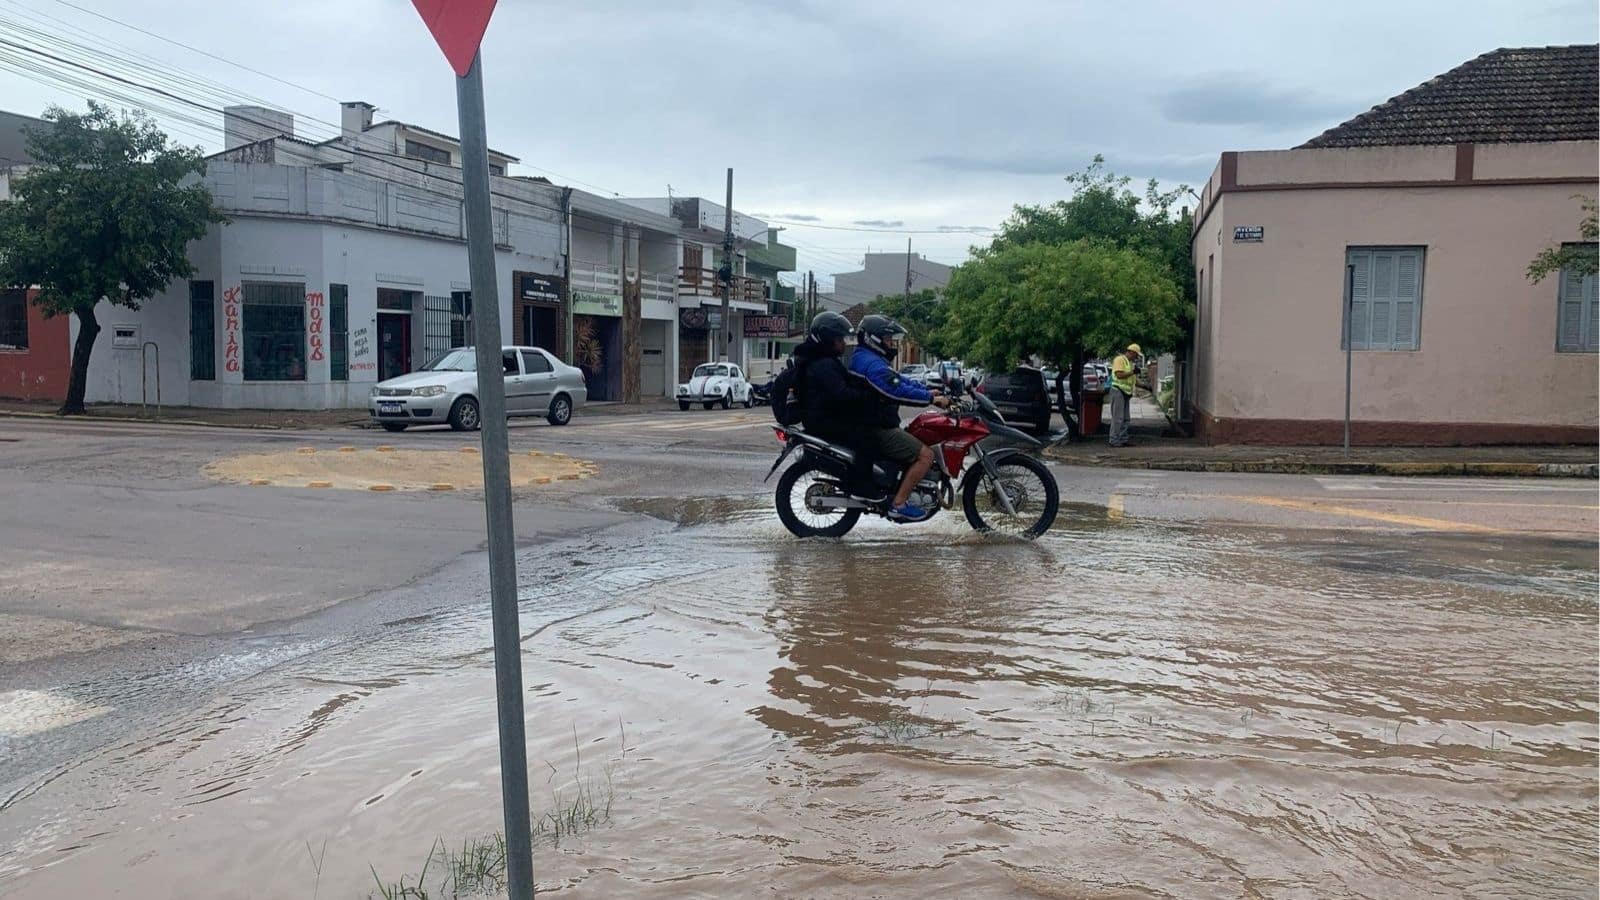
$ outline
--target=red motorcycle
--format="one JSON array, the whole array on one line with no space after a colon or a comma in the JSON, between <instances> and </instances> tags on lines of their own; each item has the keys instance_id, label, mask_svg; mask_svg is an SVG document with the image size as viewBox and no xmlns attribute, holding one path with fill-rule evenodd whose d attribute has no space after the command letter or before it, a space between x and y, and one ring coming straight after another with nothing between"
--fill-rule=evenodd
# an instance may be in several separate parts
<instances>
[{"instance_id":1,"label":"red motorcycle","mask_svg":"<svg viewBox=\"0 0 1600 900\"><path fill-rule=\"evenodd\" d=\"M949 411L931 410L919 414L906 430L934 450L935 465L911 494L910 502L930 512L926 520L957 505L957 492L968 523L979 532L997 531L1033 539L1048 530L1058 513L1059 489L1052 472L1034 455L1045 443L1007 424L992 402L980 393L961 399L958 385ZM850 496L845 486L854 451L806 433L797 426L773 426L784 448L767 475L768 479L797 450L802 456L780 476L775 494L779 517L789 531L799 537L841 537L853 529L863 513L886 517L901 474L894 465L882 461L873 467L874 484L885 494L880 501ZM985 447L985 438L995 437L1012 446Z\"/></svg>"}]
</instances>

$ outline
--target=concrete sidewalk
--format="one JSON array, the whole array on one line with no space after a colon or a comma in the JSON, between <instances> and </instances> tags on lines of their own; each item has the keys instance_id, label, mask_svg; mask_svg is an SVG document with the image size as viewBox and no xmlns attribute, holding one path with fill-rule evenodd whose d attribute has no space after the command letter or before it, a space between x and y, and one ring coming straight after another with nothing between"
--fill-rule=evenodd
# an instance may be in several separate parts
<instances>
[{"instance_id":1,"label":"concrete sidewalk","mask_svg":"<svg viewBox=\"0 0 1600 900\"><path fill-rule=\"evenodd\" d=\"M1049 448L1045 454L1053 460L1074 465L1191 471L1302 474L1539 477L1571 477L1594 478L1600 473L1595 446L1383 447L1353 447L1348 455L1339 447L1276 447L1233 445L1206 445L1194 440L1135 433L1131 447L1109 449L1103 437Z\"/></svg>"}]
</instances>

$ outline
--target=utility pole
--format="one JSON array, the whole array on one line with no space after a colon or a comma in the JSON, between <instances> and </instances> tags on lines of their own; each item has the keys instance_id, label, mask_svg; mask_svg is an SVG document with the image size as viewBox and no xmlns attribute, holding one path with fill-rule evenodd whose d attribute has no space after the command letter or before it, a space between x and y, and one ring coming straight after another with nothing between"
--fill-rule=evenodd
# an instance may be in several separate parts
<instances>
[{"instance_id":1,"label":"utility pole","mask_svg":"<svg viewBox=\"0 0 1600 900\"><path fill-rule=\"evenodd\" d=\"M911 250L912 240L909 236L907 242L906 265L905 288L905 301L906 309L908 312L911 298L912 276Z\"/></svg>"},{"instance_id":2,"label":"utility pole","mask_svg":"<svg viewBox=\"0 0 1600 900\"><path fill-rule=\"evenodd\" d=\"M723 265L719 270L719 278L722 282L723 294L721 321L721 334L723 346L721 360L731 362L730 353L731 345L730 300L733 287L733 168L727 168L725 220L725 226L723 246Z\"/></svg>"}]
</instances>

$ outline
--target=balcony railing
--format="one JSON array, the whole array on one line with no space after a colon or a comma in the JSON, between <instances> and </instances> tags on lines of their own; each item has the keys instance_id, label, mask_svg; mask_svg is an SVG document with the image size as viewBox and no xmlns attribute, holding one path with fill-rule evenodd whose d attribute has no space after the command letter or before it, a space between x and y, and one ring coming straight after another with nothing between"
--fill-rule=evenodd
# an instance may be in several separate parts
<instances>
[{"instance_id":1,"label":"balcony railing","mask_svg":"<svg viewBox=\"0 0 1600 900\"><path fill-rule=\"evenodd\" d=\"M622 287L623 281L620 267L607 264L573 259L571 266L571 286L573 290L619 295L623 293ZM641 272L635 268L627 271L627 279L639 281L641 299L675 302L678 293L677 281L671 273Z\"/></svg>"},{"instance_id":2,"label":"balcony railing","mask_svg":"<svg viewBox=\"0 0 1600 900\"><path fill-rule=\"evenodd\" d=\"M703 268L680 267L678 290L679 296L721 297L721 287L718 283L715 270ZM731 297L731 301L759 304L766 304L766 283L762 280L745 276L734 276Z\"/></svg>"}]
</instances>

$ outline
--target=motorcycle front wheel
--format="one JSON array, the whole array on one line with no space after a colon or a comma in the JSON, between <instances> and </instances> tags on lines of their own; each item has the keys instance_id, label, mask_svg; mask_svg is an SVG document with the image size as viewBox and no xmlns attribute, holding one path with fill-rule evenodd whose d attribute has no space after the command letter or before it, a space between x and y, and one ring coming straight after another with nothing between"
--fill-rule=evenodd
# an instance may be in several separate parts
<instances>
[{"instance_id":1,"label":"motorcycle front wheel","mask_svg":"<svg viewBox=\"0 0 1600 900\"><path fill-rule=\"evenodd\" d=\"M992 461L997 477L991 480L981 466L973 469L965 480L962 493L963 508L969 524L980 533L994 532L1032 539L1048 530L1058 514L1059 490L1054 476L1042 462L1030 456L1014 454ZM1014 513L1007 513L998 493L1003 490L1010 501Z\"/></svg>"},{"instance_id":2,"label":"motorcycle front wheel","mask_svg":"<svg viewBox=\"0 0 1600 900\"><path fill-rule=\"evenodd\" d=\"M837 486L820 478L824 474L808 460L803 459L788 468L779 479L776 490L776 505L780 520L791 533L801 538L820 537L841 537L850 531L859 521L861 511L857 509L821 510L812 507L810 502L824 496L837 495Z\"/></svg>"}]
</instances>

